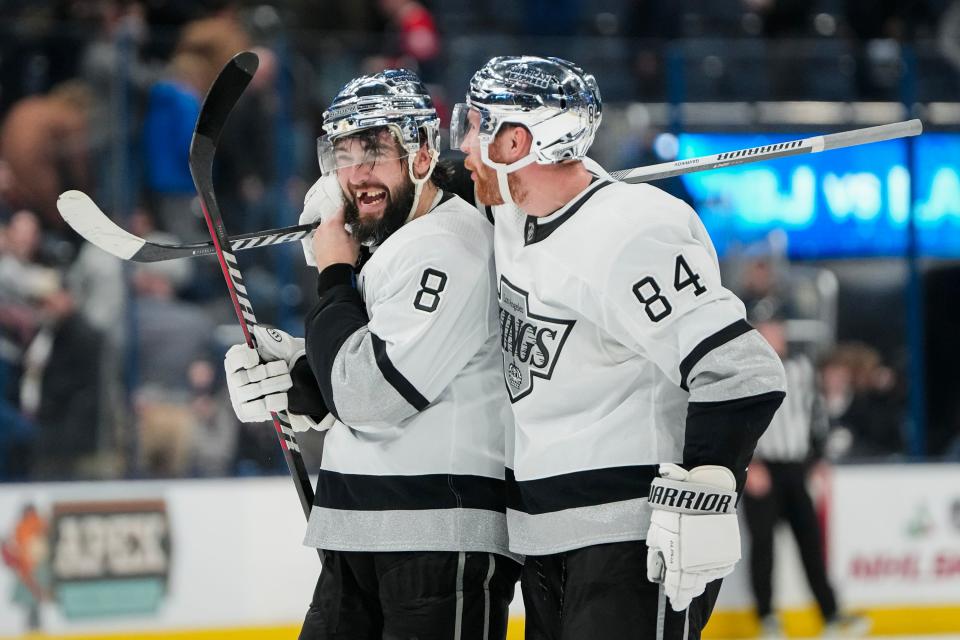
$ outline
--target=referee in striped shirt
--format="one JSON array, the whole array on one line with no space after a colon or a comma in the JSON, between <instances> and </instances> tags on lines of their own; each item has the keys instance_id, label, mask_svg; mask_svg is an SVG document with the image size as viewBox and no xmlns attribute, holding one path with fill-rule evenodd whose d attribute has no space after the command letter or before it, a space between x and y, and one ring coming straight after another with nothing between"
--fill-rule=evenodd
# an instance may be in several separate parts
<instances>
[{"instance_id":1,"label":"referee in striped shirt","mask_svg":"<svg viewBox=\"0 0 960 640\"><path fill-rule=\"evenodd\" d=\"M772 608L773 541L775 525L781 520L787 521L796 540L807 579L824 620L826 635L858 635L866 632L867 620L858 616L839 614L833 590L827 578L819 525L807 486L808 470L820 460L828 424L819 393L814 366L806 355L789 353L784 321L777 302L769 298L756 302L750 320L783 360L787 383L787 396L759 441L749 470L742 502L751 540L749 567L751 582L764 638L783 637L782 627Z\"/></svg>"}]
</instances>

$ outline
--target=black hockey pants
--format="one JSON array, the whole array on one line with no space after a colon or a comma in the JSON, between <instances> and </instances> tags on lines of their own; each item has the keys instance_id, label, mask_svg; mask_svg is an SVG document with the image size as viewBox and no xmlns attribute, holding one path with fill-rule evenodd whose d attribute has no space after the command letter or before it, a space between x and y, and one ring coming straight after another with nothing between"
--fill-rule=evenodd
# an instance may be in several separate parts
<instances>
[{"instance_id":1,"label":"black hockey pants","mask_svg":"<svg viewBox=\"0 0 960 640\"><path fill-rule=\"evenodd\" d=\"M509 608L521 565L503 556L480 552L362 552L324 551L322 570L299 639L305 640L503 640L506 636Z\"/></svg>"},{"instance_id":2,"label":"black hockey pants","mask_svg":"<svg viewBox=\"0 0 960 640\"><path fill-rule=\"evenodd\" d=\"M597 545L546 556L527 556L521 578L521 585L526 615L525 640L697 640L711 613L720 589L721 580L709 583L705 593L694 600L684 612L674 612L659 585L649 582L646 577L646 546L642 541Z\"/></svg>"}]
</instances>

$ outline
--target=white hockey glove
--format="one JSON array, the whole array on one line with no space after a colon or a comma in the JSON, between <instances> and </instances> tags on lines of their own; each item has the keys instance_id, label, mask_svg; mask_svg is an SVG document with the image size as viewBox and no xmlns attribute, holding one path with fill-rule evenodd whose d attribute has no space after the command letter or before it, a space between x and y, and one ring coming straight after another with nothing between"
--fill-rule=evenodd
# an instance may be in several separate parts
<instances>
[{"instance_id":1,"label":"white hockey glove","mask_svg":"<svg viewBox=\"0 0 960 640\"><path fill-rule=\"evenodd\" d=\"M739 528L736 512L736 483L733 473L725 467L712 465L700 466L688 471L675 464L661 464L659 468L660 477L652 480L649 498L652 514L646 541L648 546L647 573L649 581L663 584L672 608L677 612L686 609L692 600L703 592L708 582L730 575L741 556Z\"/></svg>"},{"instance_id":2,"label":"white hockey glove","mask_svg":"<svg viewBox=\"0 0 960 640\"><path fill-rule=\"evenodd\" d=\"M307 193L304 199L304 207L299 219L299 224L312 224L322 220L338 212L343 206L343 195L335 174L329 174L318 179ZM312 247L312 232L301 239L306 264L312 267L317 266Z\"/></svg>"},{"instance_id":3,"label":"white hockey glove","mask_svg":"<svg viewBox=\"0 0 960 640\"><path fill-rule=\"evenodd\" d=\"M235 413L241 422L259 422L271 420L271 412L287 410L288 404L287 393L293 385L290 372L295 362L305 355L304 340L273 328L257 326L253 330L258 349L253 349L244 344L233 345L227 352L224 360L228 390ZM312 429L330 428L325 419L318 424L308 416L288 414L293 430L300 432Z\"/></svg>"}]
</instances>

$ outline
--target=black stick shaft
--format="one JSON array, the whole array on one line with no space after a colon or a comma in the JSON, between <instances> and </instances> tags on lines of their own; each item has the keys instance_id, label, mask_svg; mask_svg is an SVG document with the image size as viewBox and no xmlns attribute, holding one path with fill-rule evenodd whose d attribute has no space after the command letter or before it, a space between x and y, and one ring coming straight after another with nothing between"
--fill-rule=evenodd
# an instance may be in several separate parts
<instances>
[{"instance_id":1,"label":"black stick shaft","mask_svg":"<svg viewBox=\"0 0 960 640\"><path fill-rule=\"evenodd\" d=\"M198 192L214 250L219 260L237 318L243 331L248 346L255 349L256 345L253 328L258 324L242 280L242 276L235 257L230 249L231 244L218 207L213 186L212 172L217 143L230 112L240 98L258 68L258 58L253 52L241 52L226 65L211 87L201 108L189 153L189 163L191 174ZM313 488L305 468L300 450L285 411L271 414L286 463L293 480L305 515L309 517L313 501Z\"/></svg>"}]
</instances>

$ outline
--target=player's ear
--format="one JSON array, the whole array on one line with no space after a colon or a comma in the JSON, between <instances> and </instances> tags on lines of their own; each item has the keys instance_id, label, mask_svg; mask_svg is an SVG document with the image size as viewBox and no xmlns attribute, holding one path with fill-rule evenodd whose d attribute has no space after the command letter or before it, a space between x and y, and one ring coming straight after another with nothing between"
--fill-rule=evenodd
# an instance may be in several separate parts
<instances>
[{"instance_id":1,"label":"player's ear","mask_svg":"<svg viewBox=\"0 0 960 640\"><path fill-rule=\"evenodd\" d=\"M509 139L510 144L508 149L509 157L509 162L514 162L526 156L530 151L532 143L532 136L528 130L522 126L511 127Z\"/></svg>"},{"instance_id":2,"label":"player's ear","mask_svg":"<svg viewBox=\"0 0 960 640\"><path fill-rule=\"evenodd\" d=\"M418 179L423 177L430 168L431 158L430 150L427 144L421 144L413 159L413 170L414 174Z\"/></svg>"}]
</instances>

